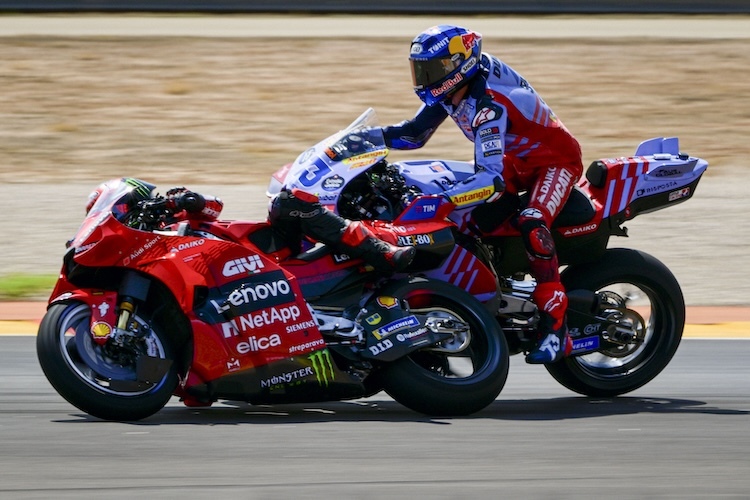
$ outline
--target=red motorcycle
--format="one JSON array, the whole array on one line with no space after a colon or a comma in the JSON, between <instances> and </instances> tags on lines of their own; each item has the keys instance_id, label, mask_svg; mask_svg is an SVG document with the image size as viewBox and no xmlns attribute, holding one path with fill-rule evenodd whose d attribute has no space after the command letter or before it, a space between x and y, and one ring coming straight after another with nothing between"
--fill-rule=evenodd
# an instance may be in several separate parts
<instances>
[{"instance_id":1,"label":"red motorcycle","mask_svg":"<svg viewBox=\"0 0 750 500\"><path fill-rule=\"evenodd\" d=\"M128 178L105 182L69 247L37 337L37 355L47 379L68 402L87 413L107 420L137 420L156 414L175 394L188 406L207 406L220 399L266 404L343 400L365 397L383 390L404 406L429 415L468 415L483 408L497 398L507 378L509 351L498 324L485 307L468 293L449 283L416 276L392 277L380 274L360 260L333 252L328 246L312 245L297 255L267 222L222 221L201 195L187 191L168 196L154 195L155 185ZM455 244L447 207L428 219L420 218L419 222L371 223L374 231L383 234L396 230L405 239L428 235L436 244L419 249L415 262L429 267L449 256Z\"/></svg>"}]
</instances>

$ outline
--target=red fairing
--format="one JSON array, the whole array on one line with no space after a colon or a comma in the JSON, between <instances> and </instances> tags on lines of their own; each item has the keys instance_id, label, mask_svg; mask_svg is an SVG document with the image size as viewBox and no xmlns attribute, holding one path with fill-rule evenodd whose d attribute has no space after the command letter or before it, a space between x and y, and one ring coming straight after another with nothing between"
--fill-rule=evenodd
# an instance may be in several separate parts
<instances>
[{"instance_id":1,"label":"red fairing","mask_svg":"<svg viewBox=\"0 0 750 500\"><path fill-rule=\"evenodd\" d=\"M456 245L450 255L439 268L423 273L427 276L449 282L467 291L483 302L488 301L497 296L497 279L495 275L476 255L460 245Z\"/></svg>"},{"instance_id":2,"label":"red fairing","mask_svg":"<svg viewBox=\"0 0 750 500\"><path fill-rule=\"evenodd\" d=\"M646 157L627 157L629 158L607 159L601 160L607 171L607 182L601 187L597 187L586 181L582 186L591 193L592 198L602 204L602 217L608 217L627 210L630 203L636 191L639 177L648 172L650 163Z\"/></svg>"}]
</instances>

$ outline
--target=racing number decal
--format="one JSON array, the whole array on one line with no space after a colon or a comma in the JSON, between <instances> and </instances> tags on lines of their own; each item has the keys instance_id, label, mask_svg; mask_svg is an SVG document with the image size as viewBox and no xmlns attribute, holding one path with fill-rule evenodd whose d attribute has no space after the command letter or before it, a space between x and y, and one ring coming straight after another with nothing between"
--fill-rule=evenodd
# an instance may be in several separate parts
<instances>
[{"instance_id":1,"label":"racing number decal","mask_svg":"<svg viewBox=\"0 0 750 500\"><path fill-rule=\"evenodd\" d=\"M307 173L299 177L299 183L306 187L311 187L318 183L323 177L331 172L331 168L320 159L318 159L306 169Z\"/></svg>"}]
</instances>

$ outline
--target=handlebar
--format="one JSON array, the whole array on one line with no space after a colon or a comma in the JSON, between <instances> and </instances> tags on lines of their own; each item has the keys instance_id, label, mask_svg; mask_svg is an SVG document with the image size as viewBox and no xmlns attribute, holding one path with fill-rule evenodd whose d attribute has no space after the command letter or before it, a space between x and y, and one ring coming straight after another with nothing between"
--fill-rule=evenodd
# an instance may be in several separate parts
<instances>
[{"instance_id":1,"label":"handlebar","mask_svg":"<svg viewBox=\"0 0 750 500\"><path fill-rule=\"evenodd\" d=\"M200 212L205 208L206 204L205 198L201 194L189 191L180 194L172 198L175 207L179 210L184 210L189 213L196 213Z\"/></svg>"},{"instance_id":2,"label":"handlebar","mask_svg":"<svg viewBox=\"0 0 750 500\"><path fill-rule=\"evenodd\" d=\"M128 225L144 230L153 230L164 224L168 224L174 222L174 216L183 210L189 214L195 213L199 213L205 208L206 204L205 198L201 194L189 191L177 190L170 190L166 196L158 196L150 199L139 201L131 214L130 220Z\"/></svg>"}]
</instances>

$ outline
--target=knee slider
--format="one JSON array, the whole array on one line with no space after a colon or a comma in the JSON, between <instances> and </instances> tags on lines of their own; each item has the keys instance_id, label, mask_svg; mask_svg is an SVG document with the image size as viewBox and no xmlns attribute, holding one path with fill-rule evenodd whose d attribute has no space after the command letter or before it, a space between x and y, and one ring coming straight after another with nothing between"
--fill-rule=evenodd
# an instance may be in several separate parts
<instances>
[{"instance_id":1,"label":"knee slider","mask_svg":"<svg viewBox=\"0 0 750 500\"><path fill-rule=\"evenodd\" d=\"M524 244L528 253L534 257L547 260L552 258L556 255L554 241L551 232L541 219L527 219L520 223L520 228Z\"/></svg>"}]
</instances>

